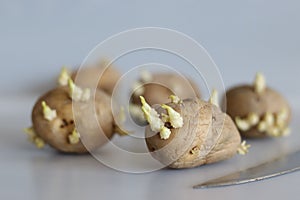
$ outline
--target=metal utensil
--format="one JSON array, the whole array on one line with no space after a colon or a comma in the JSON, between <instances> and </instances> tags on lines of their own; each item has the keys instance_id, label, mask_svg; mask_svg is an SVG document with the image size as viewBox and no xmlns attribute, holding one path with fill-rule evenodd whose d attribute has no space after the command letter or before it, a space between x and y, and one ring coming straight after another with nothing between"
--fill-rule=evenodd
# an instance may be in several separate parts
<instances>
[{"instance_id":1,"label":"metal utensil","mask_svg":"<svg viewBox=\"0 0 300 200\"><path fill-rule=\"evenodd\" d=\"M243 184L267 179L275 177L300 170L300 150L293 153L286 155L280 157L263 164L253 167L237 172L228 175L197 185L192 188L196 189L211 188L229 186Z\"/></svg>"}]
</instances>

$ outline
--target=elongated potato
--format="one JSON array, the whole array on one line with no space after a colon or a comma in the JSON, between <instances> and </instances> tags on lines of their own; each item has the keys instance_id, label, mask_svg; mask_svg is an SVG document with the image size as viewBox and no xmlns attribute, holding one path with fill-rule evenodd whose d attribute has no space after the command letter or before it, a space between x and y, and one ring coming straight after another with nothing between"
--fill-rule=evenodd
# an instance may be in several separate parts
<instances>
[{"instance_id":1,"label":"elongated potato","mask_svg":"<svg viewBox=\"0 0 300 200\"><path fill-rule=\"evenodd\" d=\"M150 123L145 132L147 146L153 157L171 168L190 168L227 159L235 155L241 146L241 139L238 130L229 116L224 113L216 106L210 103L201 100L197 98L187 99L179 103L171 103L161 106L156 106L155 111L148 112L144 107L145 116L152 112L151 116L156 116L156 118L147 118ZM153 128L153 121L159 121L160 118L164 123L160 133ZM174 121L178 120L180 115L183 121L180 128L173 128ZM169 129L168 137L162 137L162 131L166 132L165 128ZM172 114L174 111L176 116L172 122Z\"/></svg>"}]
</instances>

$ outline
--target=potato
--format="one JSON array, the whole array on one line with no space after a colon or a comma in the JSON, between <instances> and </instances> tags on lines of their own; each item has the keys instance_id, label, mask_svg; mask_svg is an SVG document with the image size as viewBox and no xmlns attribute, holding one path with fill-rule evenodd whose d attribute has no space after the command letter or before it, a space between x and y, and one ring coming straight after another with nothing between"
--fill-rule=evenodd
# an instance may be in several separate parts
<instances>
[{"instance_id":1,"label":"potato","mask_svg":"<svg viewBox=\"0 0 300 200\"><path fill-rule=\"evenodd\" d=\"M33 129L32 130L35 134L33 139L38 139L48 144L59 151L69 153L85 153L98 148L105 144L113 136L115 127L112 112L110 108L110 97L104 92L98 89L95 94L95 108L92 103L93 99L74 100L70 98L70 88L67 86L62 86L54 89L48 92L38 99L33 109L32 114ZM95 112L97 116L95 119Z\"/></svg>"},{"instance_id":2,"label":"potato","mask_svg":"<svg viewBox=\"0 0 300 200\"><path fill-rule=\"evenodd\" d=\"M169 103L165 105L156 105L155 110L145 107L145 101L143 104L143 110L150 125L146 127L145 133L147 146L153 157L165 165L171 168L190 168L202 165L216 162L227 159L235 155L241 148L241 139L238 130L229 116L224 113L216 106L210 103L201 100L197 98L183 100L179 103ZM173 121L179 120L181 115L183 122L181 127L175 128L173 124L177 124ZM154 128L159 120L164 121L158 127L163 126L160 131ZM247 151L248 146L243 145L245 151ZM169 134L162 134L162 132L166 132ZM164 129L169 129L169 133ZM171 116L175 114L173 118Z\"/></svg>"},{"instance_id":3,"label":"potato","mask_svg":"<svg viewBox=\"0 0 300 200\"><path fill-rule=\"evenodd\" d=\"M117 69L110 65L111 66L106 66L108 62L107 61L103 61L97 66L95 66L85 67L80 70L80 76L76 77L78 72L79 71L74 71L71 76L74 81L76 80L76 84L82 87L93 87L97 84L97 88L104 90L107 94L112 95L114 88L121 76L120 72ZM100 74L102 74L101 76L100 78Z\"/></svg>"},{"instance_id":4,"label":"potato","mask_svg":"<svg viewBox=\"0 0 300 200\"><path fill-rule=\"evenodd\" d=\"M258 74L255 81L254 85L243 85L239 86L229 89L226 93L226 97L224 97L223 104L226 105L226 111L232 118L235 122L242 136L250 138L277 137L285 135L289 132L288 126L291 119L291 110L289 105L285 98L280 94L276 91L270 88L265 86L265 80L262 74Z\"/></svg>"},{"instance_id":5,"label":"potato","mask_svg":"<svg viewBox=\"0 0 300 200\"><path fill-rule=\"evenodd\" d=\"M200 93L199 89L193 81L184 78L176 74L168 73L155 73L151 75L151 79L147 80L148 81L138 80L141 84L141 88L133 88L137 90L141 90L144 92L136 94L134 90L131 98L131 102L141 106L139 96L144 96L144 97L150 105L159 104L169 101L169 97L173 94L177 96L182 99L197 97L200 97Z\"/></svg>"},{"instance_id":6,"label":"potato","mask_svg":"<svg viewBox=\"0 0 300 200\"><path fill-rule=\"evenodd\" d=\"M148 72L143 72L140 80L135 83L137 84L133 87L132 94L130 100L131 105L130 106L130 111L131 115L135 121L139 124L145 124L145 119L144 119L140 109L141 104L139 96L144 96L144 97L150 105L159 104L164 103L169 101L170 95L175 95L182 99L198 97L199 99L201 95L199 89L197 86L192 80L186 79L176 74L170 73L157 73L151 74Z\"/></svg>"}]
</instances>

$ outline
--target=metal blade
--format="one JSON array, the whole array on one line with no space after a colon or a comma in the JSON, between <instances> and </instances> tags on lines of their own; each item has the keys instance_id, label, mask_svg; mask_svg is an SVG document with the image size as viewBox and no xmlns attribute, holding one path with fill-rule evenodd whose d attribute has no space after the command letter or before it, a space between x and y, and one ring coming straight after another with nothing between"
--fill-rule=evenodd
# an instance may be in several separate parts
<instances>
[{"instance_id":1,"label":"metal blade","mask_svg":"<svg viewBox=\"0 0 300 200\"><path fill-rule=\"evenodd\" d=\"M237 172L215 179L195 186L192 188L196 189L200 189L218 187L222 187L243 184L263 180L275 177L300 170L300 149L299 151L286 155L280 157L263 164L253 167Z\"/></svg>"}]
</instances>

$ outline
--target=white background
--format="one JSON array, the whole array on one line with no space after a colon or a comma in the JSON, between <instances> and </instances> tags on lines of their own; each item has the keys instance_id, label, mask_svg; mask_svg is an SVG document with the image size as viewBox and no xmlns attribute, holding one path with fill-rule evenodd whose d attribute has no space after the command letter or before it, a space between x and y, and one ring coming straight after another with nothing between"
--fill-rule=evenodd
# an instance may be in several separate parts
<instances>
[{"instance_id":1,"label":"white background","mask_svg":"<svg viewBox=\"0 0 300 200\"><path fill-rule=\"evenodd\" d=\"M226 188L206 190L191 190L192 185L244 168L269 159L280 153L297 147L298 141L299 100L300 22L300 1L257 0L197 1L141 1L135 0L121 1L36 1L32 0L22 1L0 0L0 50L1 66L0 89L1 93L0 104L1 134L0 147L0 199L7 199L109 199L184 199L241 199L268 198L279 199L297 197L300 193L298 189L300 174L296 173L262 182L246 185ZM138 175L126 174L109 169L88 156L84 157L61 155L49 149L38 151L28 143L21 129L30 125L30 112L36 98L47 89L51 88L62 65L74 66L80 64L93 47L111 35L128 29L146 26L153 26L169 28L182 32L192 37L204 46L213 58L221 71L226 87L239 83L252 81L255 71L263 71L270 85L283 93L293 106L294 116L292 136L288 139L254 142L252 152L246 157L237 157L222 163L189 170L163 170L148 174ZM125 68L119 67L125 72Z\"/></svg>"}]
</instances>

